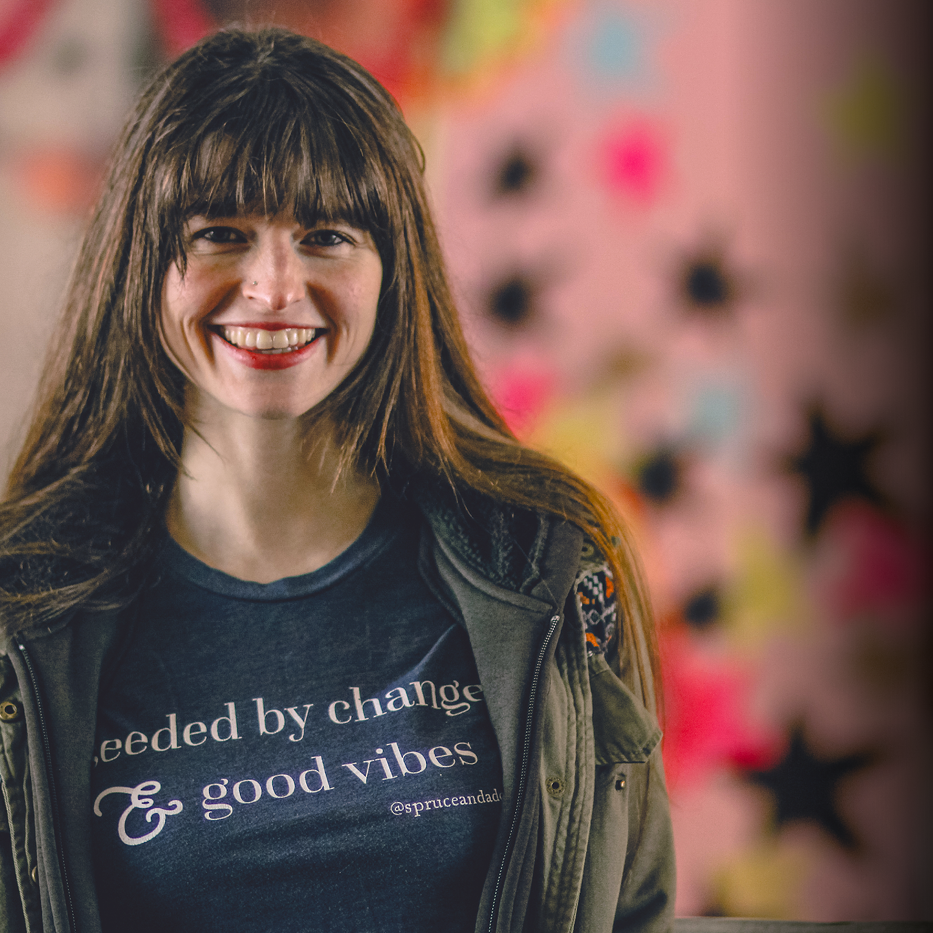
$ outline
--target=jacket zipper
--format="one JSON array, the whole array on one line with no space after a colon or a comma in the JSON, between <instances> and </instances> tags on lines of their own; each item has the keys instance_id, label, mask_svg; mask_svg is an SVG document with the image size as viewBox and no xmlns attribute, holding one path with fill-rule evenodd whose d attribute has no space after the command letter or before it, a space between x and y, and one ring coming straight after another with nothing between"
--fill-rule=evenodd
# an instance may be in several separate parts
<instances>
[{"instance_id":1,"label":"jacket zipper","mask_svg":"<svg viewBox=\"0 0 933 933\"><path fill-rule=\"evenodd\" d=\"M30 678L33 697L37 711L38 725L41 738L52 807L53 826L58 854L59 868L65 894L68 917L72 932L77 930L76 916L71 889L68 877L60 832L59 817L59 803L53 768L51 745L49 738L36 674L27 650L22 641L16 644L23 658L25 667Z\"/></svg>"},{"instance_id":2,"label":"jacket zipper","mask_svg":"<svg viewBox=\"0 0 933 933\"><path fill-rule=\"evenodd\" d=\"M492 898L487 929L488 933L492 933L497 919L498 905L502 884L509 860L527 785L528 769L530 755L535 708L539 683L544 660L549 643L560 621L560 614L555 614L550 621L550 626L544 638L536 660L529 695L521 763L514 810L504 853L500 865Z\"/></svg>"}]
</instances>

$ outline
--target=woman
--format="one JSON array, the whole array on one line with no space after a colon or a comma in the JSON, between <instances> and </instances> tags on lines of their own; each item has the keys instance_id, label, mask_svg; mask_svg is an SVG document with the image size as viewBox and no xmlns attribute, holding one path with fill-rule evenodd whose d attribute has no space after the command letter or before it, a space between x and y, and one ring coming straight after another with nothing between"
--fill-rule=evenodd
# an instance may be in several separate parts
<instances>
[{"instance_id":1,"label":"woman","mask_svg":"<svg viewBox=\"0 0 933 933\"><path fill-rule=\"evenodd\" d=\"M631 552L610 506L573 474L517 444L485 396L468 359L427 205L417 145L388 94L356 63L312 40L273 30L224 32L204 40L154 79L128 122L77 263L53 359L0 515L4 635L0 693L5 831L0 834L3 910L9 930L602 930L667 926L674 891L670 828L652 704L652 635Z\"/></svg>"}]
</instances>

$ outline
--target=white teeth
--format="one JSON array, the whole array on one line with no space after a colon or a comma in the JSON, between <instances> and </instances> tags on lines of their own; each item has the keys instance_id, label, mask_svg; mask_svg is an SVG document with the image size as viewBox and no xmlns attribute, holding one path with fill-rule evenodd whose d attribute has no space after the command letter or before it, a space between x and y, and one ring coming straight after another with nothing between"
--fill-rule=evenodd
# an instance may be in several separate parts
<instances>
[{"instance_id":1,"label":"white teeth","mask_svg":"<svg viewBox=\"0 0 933 933\"><path fill-rule=\"evenodd\" d=\"M250 328L234 326L222 326L222 332L224 337L229 343L242 348L254 349L262 351L287 352L292 349L304 346L315 338L318 332L316 328L288 328L272 331L256 328Z\"/></svg>"}]
</instances>

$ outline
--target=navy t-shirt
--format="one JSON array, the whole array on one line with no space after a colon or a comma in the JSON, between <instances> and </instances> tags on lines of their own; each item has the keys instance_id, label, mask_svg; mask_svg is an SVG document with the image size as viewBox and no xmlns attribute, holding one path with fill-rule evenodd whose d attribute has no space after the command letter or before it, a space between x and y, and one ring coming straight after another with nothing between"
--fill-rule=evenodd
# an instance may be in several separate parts
<instances>
[{"instance_id":1,"label":"navy t-shirt","mask_svg":"<svg viewBox=\"0 0 933 933\"><path fill-rule=\"evenodd\" d=\"M363 536L335 560L316 572L263 585L239 580L207 567L169 541L160 559L159 581L144 599L101 690L92 778L94 863L104 931L351 931L472 930L500 816L501 762L466 633L428 588L417 571L419 520L401 504L384 497Z\"/></svg>"}]
</instances>

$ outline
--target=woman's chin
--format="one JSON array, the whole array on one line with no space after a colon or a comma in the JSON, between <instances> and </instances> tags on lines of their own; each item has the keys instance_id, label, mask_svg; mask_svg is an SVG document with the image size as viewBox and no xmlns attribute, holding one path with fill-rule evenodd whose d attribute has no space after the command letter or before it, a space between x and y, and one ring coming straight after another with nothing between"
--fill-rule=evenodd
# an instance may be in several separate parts
<instances>
[{"instance_id":1,"label":"woman's chin","mask_svg":"<svg viewBox=\"0 0 933 933\"><path fill-rule=\"evenodd\" d=\"M252 398L239 403L221 402L212 398L193 399L189 396L187 403L192 422L209 430L212 425L235 430L237 425L243 425L251 423L306 422L318 406L294 400Z\"/></svg>"}]
</instances>

